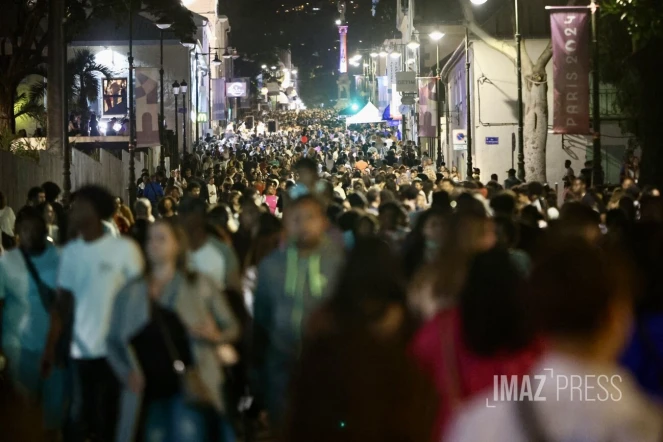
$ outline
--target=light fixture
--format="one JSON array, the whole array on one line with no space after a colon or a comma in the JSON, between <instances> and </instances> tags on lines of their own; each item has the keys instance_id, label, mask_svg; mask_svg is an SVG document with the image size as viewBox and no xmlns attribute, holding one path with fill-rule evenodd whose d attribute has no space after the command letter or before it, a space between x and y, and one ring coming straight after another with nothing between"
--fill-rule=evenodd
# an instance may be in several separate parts
<instances>
[{"instance_id":1,"label":"light fixture","mask_svg":"<svg viewBox=\"0 0 663 442\"><path fill-rule=\"evenodd\" d=\"M378 57L379 54L375 52L371 52L370 55L371 58L375 58Z\"/></svg>"},{"instance_id":2,"label":"light fixture","mask_svg":"<svg viewBox=\"0 0 663 442\"><path fill-rule=\"evenodd\" d=\"M276 70L276 66L271 66L270 70L271 69L272 70Z\"/></svg>"},{"instance_id":3,"label":"light fixture","mask_svg":"<svg viewBox=\"0 0 663 442\"><path fill-rule=\"evenodd\" d=\"M476 5L482 5L486 3L488 1L486 0L471 0L471 4L472 3Z\"/></svg>"},{"instance_id":4,"label":"light fixture","mask_svg":"<svg viewBox=\"0 0 663 442\"><path fill-rule=\"evenodd\" d=\"M222 62L219 58L217 53L215 53L215 56L211 63L214 66L218 66L222 64Z\"/></svg>"},{"instance_id":5,"label":"light fixture","mask_svg":"<svg viewBox=\"0 0 663 442\"><path fill-rule=\"evenodd\" d=\"M358 60L362 58L362 55L358 53L359 54L355 54L352 58L354 60Z\"/></svg>"},{"instance_id":6,"label":"light fixture","mask_svg":"<svg viewBox=\"0 0 663 442\"><path fill-rule=\"evenodd\" d=\"M173 90L173 94L176 96L179 95L180 87L180 86L179 82L175 81L172 85Z\"/></svg>"},{"instance_id":7,"label":"light fixture","mask_svg":"<svg viewBox=\"0 0 663 442\"><path fill-rule=\"evenodd\" d=\"M227 48L226 48L222 56L224 59L228 59L232 57L230 53L229 53Z\"/></svg>"},{"instance_id":8,"label":"light fixture","mask_svg":"<svg viewBox=\"0 0 663 442\"><path fill-rule=\"evenodd\" d=\"M156 25L160 30L165 30L169 29L172 25L171 23L163 22L157 22Z\"/></svg>"},{"instance_id":9,"label":"light fixture","mask_svg":"<svg viewBox=\"0 0 663 442\"><path fill-rule=\"evenodd\" d=\"M416 40L413 40L407 43L407 47L413 50L414 50L420 47L420 43Z\"/></svg>"},{"instance_id":10,"label":"light fixture","mask_svg":"<svg viewBox=\"0 0 663 442\"><path fill-rule=\"evenodd\" d=\"M444 37L445 34L438 31L434 31L430 33L429 36L433 41L437 41Z\"/></svg>"},{"instance_id":11,"label":"light fixture","mask_svg":"<svg viewBox=\"0 0 663 442\"><path fill-rule=\"evenodd\" d=\"M181 41L181 44L185 47L190 50L196 47L196 42L194 39L190 38L186 38Z\"/></svg>"},{"instance_id":12,"label":"light fixture","mask_svg":"<svg viewBox=\"0 0 663 442\"><path fill-rule=\"evenodd\" d=\"M359 110L359 105L355 103L354 102L351 106L351 108L354 112L355 111Z\"/></svg>"},{"instance_id":13,"label":"light fixture","mask_svg":"<svg viewBox=\"0 0 663 442\"><path fill-rule=\"evenodd\" d=\"M387 57L388 53L386 51L382 50L379 54L380 57Z\"/></svg>"},{"instance_id":14,"label":"light fixture","mask_svg":"<svg viewBox=\"0 0 663 442\"><path fill-rule=\"evenodd\" d=\"M340 19L337 19L335 22L336 25L339 26L343 23L342 22Z\"/></svg>"},{"instance_id":15,"label":"light fixture","mask_svg":"<svg viewBox=\"0 0 663 442\"><path fill-rule=\"evenodd\" d=\"M289 69L285 68L283 69L283 73L288 73L289 71Z\"/></svg>"},{"instance_id":16,"label":"light fixture","mask_svg":"<svg viewBox=\"0 0 663 442\"><path fill-rule=\"evenodd\" d=\"M188 86L185 80L183 80L180 84L180 90L184 95L187 92Z\"/></svg>"},{"instance_id":17,"label":"light fixture","mask_svg":"<svg viewBox=\"0 0 663 442\"><path fill-rule=\"evenodd\" d=\"M295 75L299 72L295 69L294 69L290 72L294 75Z\"/></svg>"},{"instance_id":18,"label":"light fixture","mask_svg":"<svg viewBox=\"0 0 663 442\"><path fill-rule=\"evenodd\" d=\"M396 59L400 57L401 56L400 52L392 52L390 55L390 56L392 59Z\"/></svg>"},{"instance_id":19,"label":"light fixture","mask_svg":"<svg viewBox=\"0 0 663 442\"><path fill-rule=\"evenodd\" d=\"M262 66L261 64L261 69L265 70L266 68L267 70L267 65L263 64Z\"/></svg>"}]
</instances>

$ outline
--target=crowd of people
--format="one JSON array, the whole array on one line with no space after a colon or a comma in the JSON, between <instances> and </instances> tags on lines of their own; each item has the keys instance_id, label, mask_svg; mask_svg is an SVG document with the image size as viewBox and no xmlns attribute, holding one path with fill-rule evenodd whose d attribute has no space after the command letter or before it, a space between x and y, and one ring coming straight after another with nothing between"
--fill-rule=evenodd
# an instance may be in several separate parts
<instances>
[{"instance_id":1,"label":"crowd of people","mask_svg":"<svg viewBox=\"0 0 663 442\"><path fill-rule=\"evenodd\" d=\"M595 189L569 171L562 197L544 183L522 183L511 170L503 182L495 174L483 183L479 169L464 180L456 169L421 155L417 146L380 127L347 131L329 112L309 111L300 115L282 115L280 129L272 134L242 127L202 141L183 157L179 170L143 172L133 208L98 185L81 186L63 208L56 183L31 188L26 205L14 213L0 193L0 223L4 250L0 259L0 421L4 440L126 441L252 441L264 430L281 442L402 441L660 441L663 435L663 415L657 404L663 397L663 288L659 274L663 261L663 201L657 188L642 187L628 175L619 187Z\"/></svg>"}]
</instances>

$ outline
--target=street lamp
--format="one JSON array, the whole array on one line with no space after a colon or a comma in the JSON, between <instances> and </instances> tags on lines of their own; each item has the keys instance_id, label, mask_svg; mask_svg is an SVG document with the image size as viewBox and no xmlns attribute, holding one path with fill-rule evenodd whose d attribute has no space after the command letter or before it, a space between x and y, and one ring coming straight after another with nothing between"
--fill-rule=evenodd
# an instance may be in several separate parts
<instances>
[{"instance_id":1,"label":"street lamp","mask_svg":"<svg viewBox=\"0 0 663 442\"><path fill-rule=\"evenodd\" d=\"M375 58L379 56L379 54L375 52L372 52L369 54L371 58Z\"/></svg>"},{"instance_id":2,"label":"street lamp","mask_svg":"<svg viewBox=\"0 0 663 442\"><path fill-rule=\"evenodd\" d=\"M407 43L407 47L410 49L415 50L420 47L420 43L417 40L413 40Z\"/></svg>"},{"instance_id":3,"label":"street lamp","mask_svg":"<svg viewBox=\"0 0 663 442\"><path fill-rule=\"evenodd\" d=\"M388 56L388 53L386 51L382 50L379 54L380 57L384 57L383 58Z\"/></svg>"},{"instance_id":4,"label":"street lamp","mask_svg":"<svg viewBox=\"0 0 663 442\"><path fill-rule=\"evenodd\" d=\"M400 52L394 51L395 52L391 52L390 56L392 59L396 59L400 58L401 55Z\"/></svg>"},{"instance_id":5,"label":"street lamp","mask_svg":"<svg viewBox=\"0 0 663 442\"><path fill-rule=\"evenodd\" d=\"M172 154L173 154L172 163L173 168L176 169L178 168L178 162L179 158L178 149L179 134L178 123L178 110L179 112L178 103L178 97L180 90L180 85L176 80L172 85L172 89L175 100L175 143Z\"/></svg>"},{"instance_id":6,"label":"street lamp","mask_svg":"<svg viewBox=\"0 0 663 442\"><path fill-rule=\"evenodd\" d=\"M524 117L523 94L522 67L522 37L520 31L519 8L519 0L514 0L515 26L515 35L517 55L516 61L518 102L518 173L518 177L521 181L525 181L524 147ZM474 5L481 5L487 2L487 0L470 0Z\"/></svg>"},{"instance_id":7,"label":"street lamp","mask_svg":"<svg viewBox=\"0 0 663 442\"><path fill-rule=\"evenodd\" d=\"M276 66L271 66L270 70L271 69L272 70L276 70Z\"/></svg>"},{"instance_id":8,"label":"street lamp","mask_svg":"<svg viewBox=\"0 0 663 442\"><path fill-rule=\"evenodd\" d=\"M340 19L337 19L335 22L336 25L339 26L343 23L342 22Z\"/></svg>"},{"instance_id":9,"label":"street lamp","mask_svg":"<svg viewBox=\"0 0 663 442\"><path fill-rule=\"evenodd\" d=\"M218 66L222 64L222 61L219 59L218 54L219 53L215 53L215 57L214 58L211 62L211 65L214 66Z\"/></svg>"},{"instance_id":10,"label":"street lamp","mask_svg":"<svg viewBox=\"0 0 663 442\"><path fill-rule=\"evenodd\" d=\"M294 75L295 75L299 72L295 69L290 72Z\"/></svg>"},{"instance_id":11,"label":"street lamp","mask_svg":"<svg viewBox=\"0 0 663 442\"><path fill-rule=\"evenodd\" d=\"M155 24L160 31L160 71L159 69L160 77L160 106L159 129L160 145L161 143L159 164L162 172L165 173L165 129L164 125L165 121L164 100L164 83L163 52L163 31L169 29L172 25L171 23L159 22Z\"/></svg>"},{"instance_id":12,"label":"street lamp","mask_svg":"<svg viewBox=\"0 0 663 442\"><path fill-rule=\"evenodd\" d=\"M441 131L441 126L439 121L439 117L441 108L441 98L442 96L441 91L442 85L440 75L439 45L439 41L443 38L445 34L438 31L434 31L429 34L429 38L436 43L436 73L437 79L436 83L437 99L437 115L438 121L436 121L437 133L437 162L438 167L441 166L442 160L443 162Z\"/></svg>"},{"instance_id":13,"label":"street lamp","mask_svg":"<svg viewBox=\"0 0 663 442\"><path fill-rule=\"evenodd\" d=\"M267 65L263 64L262 66L261 64L261 69L265 70L267 69Z\"/></svg>"},{"instance_id":14,"label":"street lamp","mask_svg":"<svg viewBox=\"0 0 663 442\"><path fill-rule=\"evenodd\" d=\"M180 84L179 90L182 94L183 98L182 101L184 109L183 118L183 153L187 153L186 140L186 114L187 110L186 105L186 94L188 86L184 79Z\"/></svg>"}]
</instances>

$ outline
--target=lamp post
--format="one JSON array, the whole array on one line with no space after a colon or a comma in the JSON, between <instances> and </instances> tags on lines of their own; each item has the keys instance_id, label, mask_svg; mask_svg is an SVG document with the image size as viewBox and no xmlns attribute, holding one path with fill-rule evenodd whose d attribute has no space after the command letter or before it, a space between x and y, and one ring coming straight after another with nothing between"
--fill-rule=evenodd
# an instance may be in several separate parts
<instances>
[{"instance_id":1,"label":"lamp post","mask_svg":"<svg viewBox=\"0 0 663 442\"><path fill-rule=\"evenodd\" d=\"M159 162L161 170L165 173L165 129L164 124L165 120L164 101L164 79L163 56L163 37L164 31L170 28L172 24L160 22L156 24L160 31L160 107L159 128L160 142L161 146L160 155L160 160Z\"/></svg>"},{"instance_id":2,"label":"lamp post","mask_svg":"<svg viewBox=\"0 0 663 442\"><path fill-rule=\"evenodd\" d=\"M518 105L518 177L521 181L525 181L524 146L524 115L523 92L522 67L522 36L520 31L519 8L519 0L514 0L515 24L516 58ZM470 0L474 5L481 5L487 2L487 0Z\"/></svg>"},{"instance_id":3,"label":"lamp post","mask_svg":"<svg viewBox=\"0 0 663 442\"><path fill-rule=\"evenodd\" d=\"M472 140L471 113L471 90L470 92L471 83L470 76L471 72L471 68L469 48L469 28L466 27L465 44L466 70L466 117L467 135L466 134L467 141L467 167L466 176L471 178L473 175Z\"/></svg>"},{"instance_id":4,"label":"lamp post","mask_svg":"<svg viewBox=\"0 0 663 442\"><path fill-rule=\"evenodd\" d=\"M135 173L135 155L136 141L135 118L134 100L133 65L134 60L133 55L133 0L129 0L129 53L128 60L129 66L128 91L130 126L130 137L128 145L129 153L129 200L131 210L134 210L137 189Z\"/></svg>"},{"instance_id":5,"label":"lamp post","mask_svg":"<svg viewBox=\"0 0 663 442\"><path fill-rule=\"evenodd\" d=\"M178 96L180 89L180 85L176 80L172 85L173 93L175 100L175 140L174 147L172 153L173 156L172 161L172 168L177 169L179 165L179 161L178 146L179 142L178 115Z\"/></svg>"},{"instance_id":6,"label":"lamp post","mask_svg":"<svg viewBox=\"0 0 663 442\"><path fill-rule=\"evenodd\" d=\"M187 115L186 98L186 94L188 86L184 79L180 84L180 89L179 89L182 94L182 103L184 108L183 119L183 143L182 145L183 149L183 153L187 153L186 136Z\"/></svg>"},{"instance_id":7,"label":"lamp post","mask_svg":"<svg viewBox=\"0 0 663 442\"><path fill-rule=\"evenodd\" d=\"M439 50L439 42L444 36L444 34L438 31L434 31L429 34L430 39L436 43L436 68L435 73L437 78L436 80L437 102L437 113L435 122L437 134L437 162L436 160L437 167L440 167L443 162L443 160L440 119L441 107L442 87L440 75L441 73L440 69Z\"/></svg>"}]
</instances>

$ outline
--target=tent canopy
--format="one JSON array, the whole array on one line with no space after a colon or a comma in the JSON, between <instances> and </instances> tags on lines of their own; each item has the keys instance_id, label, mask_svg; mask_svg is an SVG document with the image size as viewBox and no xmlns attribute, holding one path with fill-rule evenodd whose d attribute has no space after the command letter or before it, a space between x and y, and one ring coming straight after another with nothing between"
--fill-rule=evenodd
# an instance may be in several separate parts
<instances>
[{"instance_id":1,"label":"tent canopy","mask_svg":"<svg viewBox=\"0 0 663 442\"><path fill-rule=\"evenodd\" d=\"M379 123L383 122L382 116L380 112L376 106L370 102L368 102L365 107L356 114L346 119L346 125L357 124Z\"/></svg>"}]
</instances>

